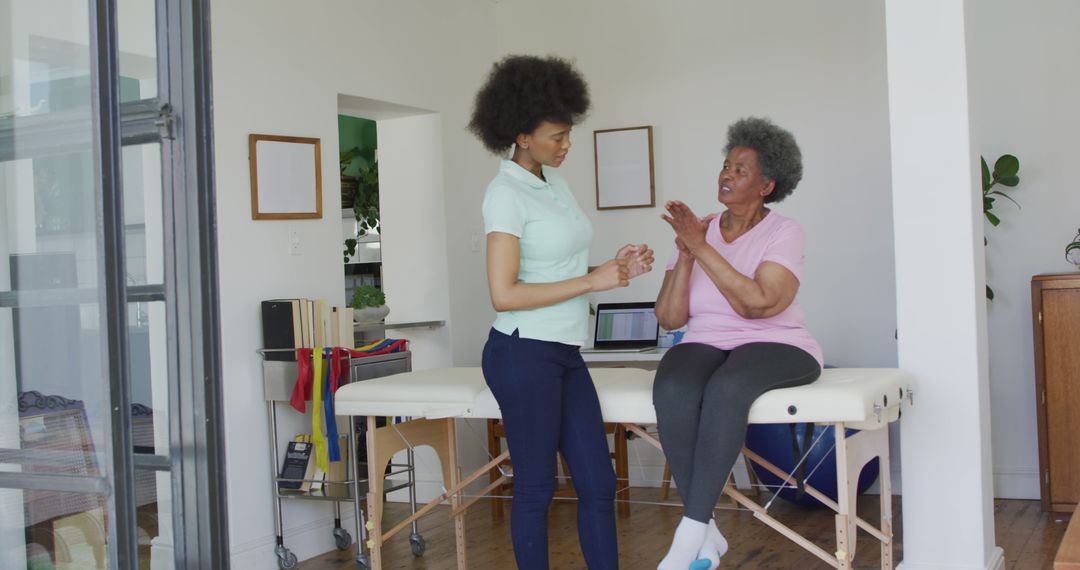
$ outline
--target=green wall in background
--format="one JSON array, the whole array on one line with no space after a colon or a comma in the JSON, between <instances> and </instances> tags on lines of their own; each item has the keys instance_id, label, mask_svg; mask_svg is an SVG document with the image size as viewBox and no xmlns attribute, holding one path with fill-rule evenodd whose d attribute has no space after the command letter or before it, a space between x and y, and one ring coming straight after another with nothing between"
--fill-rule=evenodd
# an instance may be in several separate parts
<instances>
[{"instance_id":1,"label":"green wall in background","mask_svg":"<svg viewBox=\"0 0 1080 570\"><path fill-rule=\"evenodd\" d=\"M373 150L377 148L376 122L371 120L343 115L338 115L339 143L340 152L345 152L355 147ZM355 176L359 167L362 163L362 158L353 162L351 166L345 171L346 175Z\"/></svg>"}]
</instances>

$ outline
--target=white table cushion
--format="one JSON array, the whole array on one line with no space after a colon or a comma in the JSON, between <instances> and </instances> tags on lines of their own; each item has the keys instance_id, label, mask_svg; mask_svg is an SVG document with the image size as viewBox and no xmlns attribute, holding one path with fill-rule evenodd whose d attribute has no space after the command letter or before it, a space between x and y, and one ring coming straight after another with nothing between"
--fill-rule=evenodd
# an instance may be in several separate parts
<instances>
[{"instance_id":1,"label":"white table cushion","mask_svg":"<svg viewBox=\"0 0 1080 570\"><path fill-rule=\"evenodd\" d=\"M749 423L787 423L802 422L831 423L835 422L856 423L863 422L884 423L895 420L904 393L912 384L911 377L901 370L888 368L837 368L823 370L821 377L810 385L772 390L759 397L750 409Z\"/></svg>"},{"instance_id":2,"label":"white table cushion","mask_svg":"<svg viewBox=\"0 0 1080 570\"><path fill-rule=\"evenodd\" d=\"M478 395L487 389L481 369L476 368L444 368L409 372L351 383L341 387L335 394L335 414L340 415L362 416L366 415L424 417L468 417Z\"/></svg>"},{"instance_id":3,"label":"white table cushion","mask_svg":"<svg viewBox=\"0 0 1080 570\"><path fill-rule=\"evenodd\" d=\"M652 386L655 372L634 368L598 368L589 370L600 398L602 413L605 421L612 422L655 423L655 414L652 403ZM484 390L478 397L470 417L485 418L500 418L501 414L496 401L490 390Z\"/></svg>"},{"instance_id":4,"label":"white table cushion","mask_svg":"<svg viewBox=\"0 0 1080 570\"><path fill-rule=\"evenodd\" d=\"M861 423L866 427L894 420L905 390L910 387L911 378L897 368L827 369L817 381L806 386L773 390L760 397L750 409L750 423L832 422ZM336 410L339 415L377 415L394 416L500 418L498 405L484 381L481 368L449 368L405 373L350 384L341 388L336 395ZM652 402L653 372L634 368L597 368L590 371L597 389L605 422L655 424L656 418Z\"/></svg>"},{"instance_id":5,"label":"white table cushion","mask_svg":"<svg viewBox=\"0 0 1080 570\"><path fill-rule=\"evenodd\" d=\"M759 397L751 408L749 419L751 423L838 422L852 423L863 422L885 423L897 419L889 411L899 408L904 390L910 386L910 378L898 369L828 369L811 385L773 390ZM654 372L631 368L597 368L590 371L599 396L604 420L608 422L655 424L656 420L652 399ZM499 418L497 405L491 393L485 390L478 398L473 417Z\"/></svg>"}]
</instances>

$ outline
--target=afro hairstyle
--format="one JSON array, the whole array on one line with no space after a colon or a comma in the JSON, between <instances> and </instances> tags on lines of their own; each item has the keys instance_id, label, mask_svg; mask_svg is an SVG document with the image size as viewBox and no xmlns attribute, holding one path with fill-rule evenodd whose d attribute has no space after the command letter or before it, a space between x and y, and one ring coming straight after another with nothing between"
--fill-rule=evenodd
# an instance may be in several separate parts
<instances>
[{"instance_id":1,"label":"afro hairstyle","mask_svg":"<svg viewBox=\"0 0 1080 570\"><path fill-rule=\"evenodd\" d=\"M553 56L543 57L519 55L511 55L495 63L486 81L476 96L474 108L468 128L481 142L485 148L494 154L501 155L505 153L519 134L532 132L544 121L574 125L583 119L590 106L588 87L582 75L566 60Z\"/></svg>"}]
</instances>

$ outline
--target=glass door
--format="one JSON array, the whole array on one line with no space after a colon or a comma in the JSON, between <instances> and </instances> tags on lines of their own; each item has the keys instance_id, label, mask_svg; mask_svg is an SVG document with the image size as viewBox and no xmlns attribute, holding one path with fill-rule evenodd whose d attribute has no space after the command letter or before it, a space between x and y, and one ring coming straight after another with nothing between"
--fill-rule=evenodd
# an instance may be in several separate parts
<instances>
[{"instance_id":1,"label":"glass door","mask_svg":"<svg viewBox=\"0 0 1080 570\"><path fill-rule=\"evenodd\" d=\"M225 568L227 564L217 385L220 367L216 336L216 291L208 104L208 81L205 1L79 0L0 0L0 568ZM191 117L191 124L179 129L180 116Z\"/></svg>"}]
</instances>

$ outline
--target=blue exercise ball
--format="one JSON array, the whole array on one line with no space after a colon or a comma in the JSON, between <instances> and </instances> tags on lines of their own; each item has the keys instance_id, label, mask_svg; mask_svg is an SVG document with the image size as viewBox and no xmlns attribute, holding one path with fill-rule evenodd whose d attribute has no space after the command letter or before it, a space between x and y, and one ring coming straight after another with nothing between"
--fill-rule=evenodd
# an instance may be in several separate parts
<instances>
[{"instance_id":1,"label":"blue exercise ball","mask_svg":"<svg viewBox=\"0 0 1080 570\"><path fill-rule=\"evenodd\" d=\"M796 424L749 424L745 446L786 473L792 473L809 446L811 452L802 465L806 483L836 501L838 494L834 442L834 426L800 423ZM799 494L793 477L784 488L779 488L784 480L760 466L750 462L758 478L772 492L779 490L780 497L799 505L810 507L824 507L822 503L806 493ZM875 458L864 466L860 474L857 488L860 495L872 485L879 475L879 460ZM847 438L859 430L847 429Z\"/></svg>"}]
</instances>

